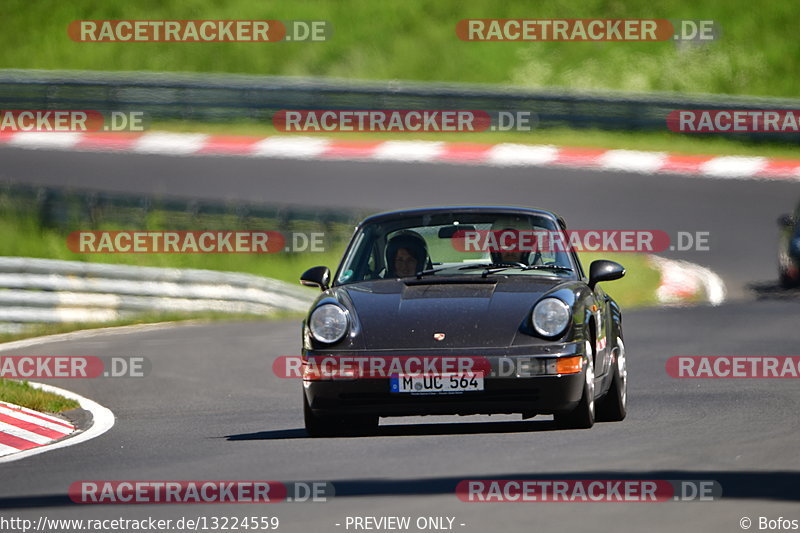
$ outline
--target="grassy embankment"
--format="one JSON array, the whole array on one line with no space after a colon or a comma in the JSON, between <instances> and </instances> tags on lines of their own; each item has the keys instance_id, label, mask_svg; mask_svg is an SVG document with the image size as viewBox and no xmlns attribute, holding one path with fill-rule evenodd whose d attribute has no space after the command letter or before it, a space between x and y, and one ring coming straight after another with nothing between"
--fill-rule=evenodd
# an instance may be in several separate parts
<instances>
[{"instance_id":1,"label":"grassy embankment","mask_svg":"<svg viewBox=\"0 0 800 533\"><path fill-rule=\"evenodd\" d=\"M795 3L790 0L773 1L754 16L751 3L746 0L713 0L704 3L670 0L654 9L648 0L612 3L596 0L572 4L556 0L539 1L533 6L525 0L465 5L457 0L445 0L432 4L418 0L385 5L365 0L286 2L274 0L234 0L221 4L208 0L169 4L152 0L138 2L77 0L57 3L10 0L6 3L4 31L0 33L0 68L150 71L329 77L353 80L402 80L499 84L518 87L572 90L697 93L797 98L795 57L800 56L800 40L796 39ZM71 21L87 19L243 19L326 20L333 26L333 37L325 42L236 43L84 43L70 41L66 28ZM625 19L660 18L715 21L721 31L718 40L703 43L653 42L463 42L455 34L456 23L463 18L586 18ZM675 151L680 153L758 155L778 157L798 157L797 144L740 141L723 138L699 138L667 132L661 132L630 133L583 130L543 130L530 133L488 133L446 136L418 135L413 138L478 142L514 142L609 148ZM272 133L270 125L251 123L226 124L153 124L169 129L264 135Z\"/></svg>"},{"instance_id":2,"label":"grassy embankment","mask_svg":"<svg viewBox=\"0 0 800 533\"><path fill-rule=\"evenodd\" d=\"M59 395L34 388L26 382L11 380L0 378L0 400L31 409L44 412L56 413L61 412L79 407L78 402L63 397Z\"/></svg>"}]
</instances>

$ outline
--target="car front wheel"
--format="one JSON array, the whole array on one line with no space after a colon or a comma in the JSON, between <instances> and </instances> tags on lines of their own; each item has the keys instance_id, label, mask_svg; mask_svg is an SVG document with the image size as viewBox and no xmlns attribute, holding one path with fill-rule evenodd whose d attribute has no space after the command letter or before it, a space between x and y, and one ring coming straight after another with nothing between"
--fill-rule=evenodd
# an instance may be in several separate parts
<instances>
[{"instance_id":1,"label":"car front wheel","mask_svg":"<svg viewBox=\"0 0 800 533\"><path fill-rule=\"evenodd\" d=\"M787 289L795 288L798 284L798 277L789 270L780 269L780 283L782 288Z\"/></svg>"},{"instance_id":2,"label":"car front wheel","mask_svg":"<svg viewBox=\"0 0 800 533\"><path fill-rule=\"evenodd\" d=\"M367 415L338 416L322 415L315 414L311 409L305 394L303 394L303 405L305 428L310 437L331 437L343 435L361 435L373 433L377 430L378 424L378 417Z\"/></svg>"},{"instance_id":3,"label":"car front wheel","mask_svg":"<svg viewBox=\"0 0 800 533\"><path fill-rule=\"evenodd\" d=\"M309 405L305 394L303 394L303 408L305 428L309 436L314 437L323 437L336 435L337 429L336 419L332 417L322 416L314 414Z\"/></svg>"},{"instance_id":4,"label":"car front wheel","mask_svg":"<svg viewBox=\"0 0 800 533\"><path fill-rule=\"evenodd\" d=\"M595 400L594 371L593 364L594 356L592 343L586 342L587 357L588 361L584 373L585 379L582 397L578 406L570 412L566 413L557 413L554 417L555 421L560 427L574 429L586 429L590 428L594 425L595 417Z\"/></svg>"},{"instance_id":5,"label":"car front wheel","mask_svg":"<svg viewBox=\"0 0 800 533\"><path fill-rule=\"evenodd\" d=\"M627 363L624 344L621 338L617 338L618 351L614 367L614 375L612 379L612 383L606 395L598 402L597 409L597 420L602 421L621 421L626 417L627 409Z\"/></svg>"}]
</instances>

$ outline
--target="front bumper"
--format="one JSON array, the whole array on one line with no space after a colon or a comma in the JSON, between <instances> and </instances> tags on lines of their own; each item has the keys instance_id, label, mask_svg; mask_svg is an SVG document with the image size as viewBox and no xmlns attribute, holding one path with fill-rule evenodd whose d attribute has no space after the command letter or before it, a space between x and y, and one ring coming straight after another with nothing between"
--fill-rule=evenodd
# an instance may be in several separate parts
<instances>
[{"instance_id":1,"label":"front bumper","mask_svg":"<svg viewBox=\"0 0 800 533\"><path fill-rule=\"evenodd\" d=\"M312 411L318 415L369 415L388 416L500 414L521 413L525 416L566 412L575 408L581 400L585 381L585 364L581 371L573 374L535 375L528 377L518 377L516 373L500 372L500 364L508 365L508 361L544 359L550 360L564 357L585 356L582 343L568 343L559 346L560 350L555 353L551 346L545 351L540 349L537 353L516 349L515 353L496 353L491 355L470 353L469 357L482 357L491 364L492 374L484 377L484 390L459 393L437 394L390 393L390 381L389 377L346 379L304 380L303 385L307 401ZM447 354L429 354L416 352L418 356L433 357ZM347 356L356 355L348 352Z\"/></svg>"}]
</instances>

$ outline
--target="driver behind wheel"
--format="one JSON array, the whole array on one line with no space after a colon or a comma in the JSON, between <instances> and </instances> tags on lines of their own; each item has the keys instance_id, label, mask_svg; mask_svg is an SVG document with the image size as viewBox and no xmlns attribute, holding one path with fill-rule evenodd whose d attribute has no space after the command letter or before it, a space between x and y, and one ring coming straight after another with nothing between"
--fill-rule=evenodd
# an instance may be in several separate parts
<instances>
[{"instance_id":1,"label":"driver behind wheel","mask_svg":"<svg viewBox=\"0 0 800 533\"><path fill-rule=\"evenodd\" d=\"M425 269L428 263L428 259L427 246L425 241L417 232L405 231L391 238L387 245L386 253L387 277L407 277L415 275L416 273Z\"/></svg>"}]
</instances>

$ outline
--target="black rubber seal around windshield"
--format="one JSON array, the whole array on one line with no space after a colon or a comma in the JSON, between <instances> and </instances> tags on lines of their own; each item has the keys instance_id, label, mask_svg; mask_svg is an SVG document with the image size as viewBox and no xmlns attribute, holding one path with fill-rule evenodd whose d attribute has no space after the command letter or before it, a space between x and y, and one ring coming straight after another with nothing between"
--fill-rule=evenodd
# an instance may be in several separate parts
<instances>
[{"instance_id":1,"label":"black rubber seal around windshield","mask_svg":"<svg viewBox=\"0 0 800 533\"><path fill-rule=\"evenodd\" d=\"M498 280L495 278L485 278L469 276L463 276L445 277L442 276L438 277L432 277L420 279L403 280L406 286L431 285L448 284L496 284Z\"/></svg>"}]
</instances>

